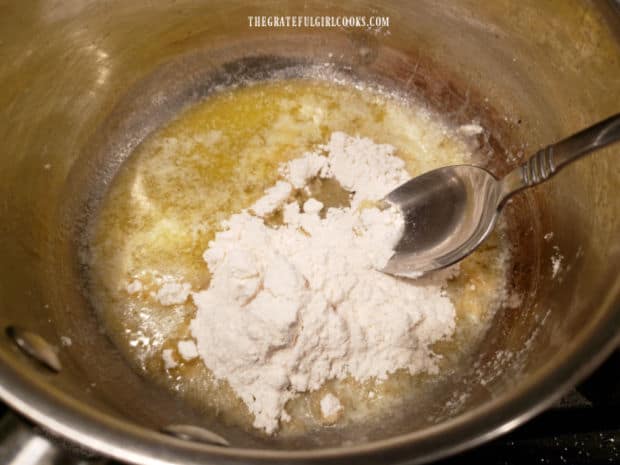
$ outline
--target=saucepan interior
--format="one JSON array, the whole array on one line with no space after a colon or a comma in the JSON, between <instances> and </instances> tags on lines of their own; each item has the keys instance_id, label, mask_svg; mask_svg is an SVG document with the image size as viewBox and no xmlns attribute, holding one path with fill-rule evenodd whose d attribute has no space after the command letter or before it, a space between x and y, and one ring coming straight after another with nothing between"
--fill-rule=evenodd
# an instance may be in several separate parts
<instances>
[{"instance_id":1,"label":"saucepan interior","mask_svg":"<svg viewBox=\"0 0 620 465\"><path fill-rule=\"evenodd\" d=\"M297 77L346 80L377 85L423 101L455 125L477 121L489 131L479 140L489 169L500 176L537 148L618 110L608 95L619 72L617 24L605 3L594 7L576 2L520 2L518 9L510 2L438 5L433 2L365 4L305 2L302 14L390 16L390 30L296 29L249 29L246 17L258 14L299 14L295 6L281 2L252 5L245 2L120 2L113 8L77 0L58 6L39 1L36 8L10 7L14 20L2 19L2 47L9 58L0 70L3 130L0 178L0 239L0 323L36 333L58 349L62 368L57 374L41 368L4 337L0 349L3 398L54 431L87 446L131 461L145 463L146 457L197 462L208 454L244 459L314 457L388 452L421 459L476 441L538 410L612 348L620 319L618 308L620 248L619 158L610 149L567 169L551 183L516 197L504 212L512 252L508 292L512 297L497 314L484 340L453 374L427 394L383 417L350 427L288 439L268 438L221 423L192 409L134 372L102 330L86 291L86 273L80 256L85 232L117 171L135 147L147 136L188 106L223 88L253 81ZM224 449L163 436L159 431L169 424L201 425L226 437L233 447ZM554 271L551 258L563 257L560 273ZM71 346L61 345L62 336L71 338Z\"/></svg>"}]
</instances>

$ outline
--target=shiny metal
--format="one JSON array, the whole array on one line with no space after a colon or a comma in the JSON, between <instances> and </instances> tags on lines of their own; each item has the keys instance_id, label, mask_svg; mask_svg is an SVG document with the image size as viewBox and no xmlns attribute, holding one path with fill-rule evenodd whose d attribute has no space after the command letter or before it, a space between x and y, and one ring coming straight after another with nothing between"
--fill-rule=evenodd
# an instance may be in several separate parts
<instances>
[{"instance_id":1,"label":"shiny metal","mask_svg":"<svg viewBox=\"0 0 620 465\"><path fill-rule=\"evenodd\" d=\"M445 268L467 257L484 242L491 233L507 199L524 188L531 187L546 181L562 168L588 154L620 140L620 113L609 118L539 151L525 162L498 180L488 171L480 167L465 165L443 167L421 175L403 184L387 195L385 200L399 209L405 221L402 235L394 249L394 253L383 270L387 273L407 277L419 277L426 273Z\"/></svg>"},{"instance_id":2,"label":"shiny metal","mask_svg":"<svg viewBox=\"0 0 620 465\"><path fill-rule=\"evenodd\" d=\"M521 156L616 112L620 48L620 20L607 1L555 0L370 1L200 0L38 0L28 1L0 0L0 285L0 325L25 327L59 348L63 370L54 376L25 361L8 338L0 338L0 399L56 435L123 462L144 465L246 463L419 463L444 456L493 438L534 416L590 371L619 343L620 311L620 156L599 156L569 167L553 181L519 194L503 209L507 225L503 233L515 249L509 266L510 290L519 306L500 310L483 340L453 374L380 418L347 427L313 431L298 437L264 437L222 422L216 414L206 415L137 375L101 330L87 293L87 275L80 263L81 237L121 163L148 133L170 120L185 106L227 85L243 85L245 78L259 79L331 70L331 76L379 84L407 98L419 98L454 124L480 123L487 131L474 141L486 169L501 177L520 164ZM249 28L247 15L389 15L389 34L367 29ZM185 441L159 432L170 423L202 426L228 439L232 448ZM556 246L564 257L562 270L553 279L551 261ZM72 346L60 346L62 335L72 340ZM531 218L527 226L516 219ZM552 241L542 238L553 231Z\"/></svg>"},{"instance_id":3,"label":"shiny metal","mask_svg":"<svg viewBox=\"0 0 620 465\"><path fill-rule=\"evenodd\" d=\"M62 366L57 354L53 347L44 339L40 336L32 332L13 326L9 326L6 330L7 336L12 339L17 347L26 355L51 371L56 373L61 371Z\"/></svg>"},{"instance_id":4,"label":"shiny metal","mask_svg":"<svg viewBox=\"0 0 620 465\"><path fill-rule=\"evenodd\" d=\"M183 440L200 442L215 445L228 447L230 444L226 439L204 428L191 425L170 425L163 428L162 432L169 434Z\"/></svg>"},{"instance_id":5,"label":"shiny metal","mask_svg":"<svg viewBox=\"0 0 620 465\"><path fill-rule=\"evenodd\" d=\"M0 464L5 465L104 465L102 460L89 460L72 451L66 449L34 430L33 427L11 414L7 414L0 421Z\"/></svg>"}]
</instances>

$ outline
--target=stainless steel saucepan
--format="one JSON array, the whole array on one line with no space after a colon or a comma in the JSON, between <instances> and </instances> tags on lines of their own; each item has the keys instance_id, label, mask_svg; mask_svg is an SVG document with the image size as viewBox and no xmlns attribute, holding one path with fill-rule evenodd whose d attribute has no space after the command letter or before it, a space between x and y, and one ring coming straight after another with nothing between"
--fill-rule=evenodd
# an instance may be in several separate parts
<instances>
[{"instance_id":1,"label":"stainless steel saucepan","mask_svg":"<svg viewBox=\"0 0 620 465\"><path fill-rule=\"evenodd\" d=\"M614 2L566 0L429 1L329 1L67 0L0 1L0 349L0 398L50 436L88 451L134 464L275 463L419 463L457 452L508 431L544 409L589 372L619 343L620 331L620 149L615 147L566 169L562 176L515 199L507 206L508 234L513 245L509 307L501 309L473 354L428 396L401 406L396 413L358 425L292 439L265 439L197 413L134 373L100 328L84 289L88 285L79 257L84 231L121 163L145 136L173 117L180 109L222 87L243 83L247 79L336 75L393 88L412 98L421 98L456 124L478 122L488 130L478 139L489 170L502 177L528 153L620 110L620 17ZM250 28L248 16L389 16L389 28ZM59 463L63 456L48 439L8 424L0 429L6 441L0 448L0 458L21 457L16 447L26 445L31 461L35 450L42 463ZM225 438L230 446L217 445L200 431L177 425L205 428ZM551 258L560 253L563 258L561 270L554 276ZM61 335L72 339L71 346L61 344ZM176 434L163 433L177 424Z\"/></svg>"}]
</instances>

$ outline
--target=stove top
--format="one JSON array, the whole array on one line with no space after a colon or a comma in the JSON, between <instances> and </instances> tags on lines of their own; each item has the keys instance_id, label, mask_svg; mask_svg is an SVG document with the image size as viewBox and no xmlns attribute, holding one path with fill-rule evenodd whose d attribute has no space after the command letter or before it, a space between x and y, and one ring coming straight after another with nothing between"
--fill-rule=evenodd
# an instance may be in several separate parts
<instances>
[{"instance_id":1,"label":"stove top","mask_svg":"<svg viewBox=\"0 0 620 465\"><path fill-rule=\"evenodd\" d=\"M556 405L510 433L479 447L443 461L437 462L437 465L462 465L469 464L510 465L555 464L581 465L620 464L620 350L617 350L591 377L571 391Z\"/></svg>"}]
</instances>

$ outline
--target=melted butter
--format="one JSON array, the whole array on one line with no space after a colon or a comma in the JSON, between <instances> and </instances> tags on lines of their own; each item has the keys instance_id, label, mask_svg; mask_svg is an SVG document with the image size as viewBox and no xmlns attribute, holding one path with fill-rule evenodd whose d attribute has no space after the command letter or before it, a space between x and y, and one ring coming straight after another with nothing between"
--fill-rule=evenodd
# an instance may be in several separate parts
<instances>
[{"instance_id":1,"label":"melted butter","mask_svg":"<svg viewBox=\"0 0 620 465\"><path fill-rule=\"evenodd\" d=\"M185 111L175 120L145 140L119 172L103 204L92 233L90 265L93 297L106 331L131 364L146 377L164 386L207 415L217 415L222 421L251 429L253 418L225 382L216 381L199 359L183 361L177 349L177 341L190 339L188 325L195 311L190 299L182 305L162 306L153 296L159 278L172 277L191 284L194 291L208 286L210 274L201 256L222 220L250 205L278 179L277 166L284 161L296 158L329 138L334 130L372 138L376 142L394 145L413 176L440 166L472 162L469 146L423 108L405 104L386 95L345 86L300 80L263 84L222 92ZM498 304L505 282L505 247L496 236L461 264L461 273L449 283L448 292L457 310L457 331L453 339L436 344L435 351L443 356L442 365L446 371L477 343ZM345 409L337 424L342 425L362 420L415 395L416 390L430 378L426 375L414 377L399 371L383 382L330 381L318 391L301 395L286 406L293 420L283 424L279 435L296 434L323 426L319 403L325 392L336 394ZM318 180L310 186L314 196L329 206L348 205L349 195L331 181ZM179 366L166 370L161 350L171 349ZM137 278L144 284L140 293L128 294L126 284Z\"/></svg>"}]
</instances>

